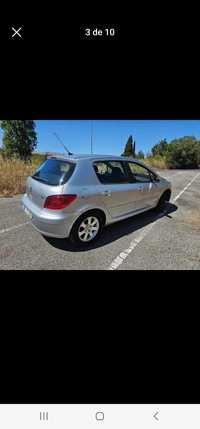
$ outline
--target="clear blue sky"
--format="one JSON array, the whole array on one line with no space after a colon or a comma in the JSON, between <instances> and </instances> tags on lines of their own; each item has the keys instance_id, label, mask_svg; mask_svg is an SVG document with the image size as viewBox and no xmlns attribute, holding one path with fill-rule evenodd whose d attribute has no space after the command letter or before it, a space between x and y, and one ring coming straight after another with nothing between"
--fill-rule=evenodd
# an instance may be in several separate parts
<instances>
[{"instance_id":1,"label":"clear blue sky","mask_svg":"<svg viewBox=\"0 0 200 429\"><path fill-rule=\"evenodd\" d=\"M132 135L136 142L136 151L142 150L146 154L157 143L165 137L168 141L186 135L193 135L200 140L200 120L93 120L93 130L94 134L93 141L93 153L100 154L113 154L120 155L123 151L129 135ZM47 151L64 152L52 132L56 132L64 142L71 152L76 153L90 153L90 143L91 121L87 120L36 120L36 127L38 138L38 142L37 151L43 152ZM0 131L0 143L2 139L2 131Z\"/></svg>"}]
</instances>

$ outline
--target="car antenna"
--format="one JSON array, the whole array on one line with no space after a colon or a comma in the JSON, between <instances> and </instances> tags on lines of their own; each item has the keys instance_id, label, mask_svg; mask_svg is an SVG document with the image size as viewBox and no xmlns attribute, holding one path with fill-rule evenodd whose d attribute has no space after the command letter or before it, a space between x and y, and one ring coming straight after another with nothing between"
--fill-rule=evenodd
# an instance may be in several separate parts
<instances>
[{"instance_id":1,"label":"car antenna","mask_svg":"<svg viewBox=\"0 0 200 429\"><path fill-rule=\"evenodd\" d=\"M64 144L60 138L57 134L57 133L54 132L53 134L55 135L57 139L64 148L66 152L67 152L69 156L72 155L73 155L73 152L72 154Z\"/></svg>"}]
</instances>

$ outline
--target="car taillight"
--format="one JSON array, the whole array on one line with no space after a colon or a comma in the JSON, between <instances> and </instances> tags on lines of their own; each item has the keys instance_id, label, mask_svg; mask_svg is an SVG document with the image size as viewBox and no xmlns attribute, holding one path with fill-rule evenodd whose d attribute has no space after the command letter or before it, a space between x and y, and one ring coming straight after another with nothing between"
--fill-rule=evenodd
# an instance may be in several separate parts
<instances>
[{"instance_id":1,"label":"car taillight","mask_svg":"<svg viewBox=\"0 0 200 429\"><path fill-rule=\"evenodd\" d=\"M44 207L45 208L53 210L61 210L69 206L77 197L77 195L53 195L48 197L47 198L45 202Z\"/></svg>"}]
</instances>

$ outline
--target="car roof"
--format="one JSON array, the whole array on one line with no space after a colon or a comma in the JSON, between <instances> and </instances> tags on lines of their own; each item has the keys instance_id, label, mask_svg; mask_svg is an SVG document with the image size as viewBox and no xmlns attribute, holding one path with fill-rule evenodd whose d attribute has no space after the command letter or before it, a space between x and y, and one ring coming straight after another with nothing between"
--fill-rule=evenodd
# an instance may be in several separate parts
<instances>
[{"instance_id":1,"label":"car roof","mask_svg":"<svg viewBox=\"0 0 200 429\"><path fill-rule=\"evenodd\" d=\"M76 162L82 160L89 160L93 161L102 160L111 160L115 161L119 160L120 161L133 161L139 165L140 165L146 168L154 174L155 174L155 171L150 166L145 164L145 161L143 162L139 160L130 157L120 156L109 155L89 154L76 154L69 155L65 153L48 153L48 154L47 158L50 159L55 158L53 159L58 159L67 161Z\"/></svg>"},{"instance_id":2,"label":"car roof","mask_svg":"<svg viewBox=\"0 0 200 429\"><path fill-rule=\"evenodd\" d=\"M48 158L64 159L70 161L76 161L85 159L94 160L127 160L134 161L139 163L141 162L136 159L130 158L128 157L111 155L107 155L101 154L103 155L95 154L76 154L69 155L61 153L53 153L48 155Z\"/></svg>"}]
</instances>

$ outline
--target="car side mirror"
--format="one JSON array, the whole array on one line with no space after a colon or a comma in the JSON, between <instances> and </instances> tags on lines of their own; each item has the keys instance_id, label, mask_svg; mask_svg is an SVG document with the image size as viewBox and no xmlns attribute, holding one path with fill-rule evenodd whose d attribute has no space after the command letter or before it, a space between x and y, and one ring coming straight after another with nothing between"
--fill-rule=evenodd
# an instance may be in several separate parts
<instances>
[{"instance_id":1,"label":"car side mirror","mask_svg":"<svg viewBox=\"0 0 200 429\"><path fill-rule=\"evenodd\" d=\"M159 182L159 180L158 176L154 176L153 174L150 174L151 182Z\"/></svg>"}]
</instances>

